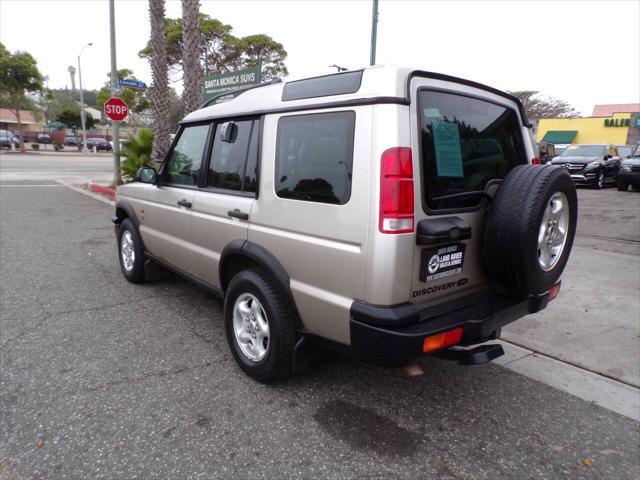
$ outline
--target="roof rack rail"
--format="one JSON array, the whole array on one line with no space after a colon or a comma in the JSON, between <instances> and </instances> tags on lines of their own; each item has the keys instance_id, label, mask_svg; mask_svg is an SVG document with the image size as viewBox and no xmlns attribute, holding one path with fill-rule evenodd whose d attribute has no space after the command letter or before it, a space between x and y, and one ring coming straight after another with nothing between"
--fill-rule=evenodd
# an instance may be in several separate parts
<instances>
[{"instance_id":1,"label":"roof rack rail","mask_svg":"<svg viewBox=\"0 0 640 480\"><path fill-rule=\"evenodd\" d=\"M284 81L280 78L275 78L267 82L258 84L232 90L229 90L216 95L203 103L199 108L200 109L209 106L218 99L225 96L229 95L233 95L237 96L249 90L261 87L282 83Z\"/></svg>"}]
</instances>

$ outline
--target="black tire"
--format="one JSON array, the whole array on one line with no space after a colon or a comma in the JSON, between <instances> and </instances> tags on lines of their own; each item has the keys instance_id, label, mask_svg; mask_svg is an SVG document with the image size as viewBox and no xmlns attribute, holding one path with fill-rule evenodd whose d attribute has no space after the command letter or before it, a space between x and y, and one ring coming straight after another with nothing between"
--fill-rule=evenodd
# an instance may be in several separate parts
<instances>
[{"instance_id":1,"label":"black tire","mask_svg":"<svg viewBox=\"0 0 640 480\"><path fill-rule=\"evenodd\" d=\"M627 191L628 189L628 184L627 184L620 179L618 177L616 184L618 192L619 191Z\"/></svg>"},{"instance_id":2,"label":"black tire","mask_svg":"<svg viewBox=\"0 0 640 480\"><path fill-rule=\"evenodd\" d=\"M502 182L487 215L484 236L484 257L486 270L493 280L523 295L541 294L547 291L557 282L568 260L575 234L577 219L577 195L574 183L566 170L556 167L547 168L531 165L521 165L511 170ZM564 248L554 266L548 271L543 270L538 261L538 236L543 216L549 200L557 191L566 195L569 206L568 226Z\"/></svg>"},{"instance_id":3,"label":"black tire","mask_svg":"<svg viewBox=\"0 0 640 480\"><path fill-rule=\"evenodd\" d=\"M296 333L292 316L288 309L281 293L272 280L260 269L242 271L235 275L230 282L225 295L224 308L225 330L229 346L236 361L242 370L252 378L262 383L270 383L287 379L293 372L293 356L296 339ZM246 293L253 295L258 299L265 314L269 329L268 347L265 357L258 361L254 361L244 354L236 338L233 323L234 308L237 298Z\"/></svg>"},{"instance_id":4,"label":"black tire","mask_svg":"<svg viewBox=\"0 0 640 480\"><path fill-rule=\"evenodd\" d=\"M118 257L122 273L129 282L134 283L143 283L145 278L144 267L145 261L143 243L141 238L133 222L128 217L121 222L118 231L117 239L118 247ZM127 269L124 263L122 252L122 237L128 232L132 238L133 256L133 265L131 269Z\"/></svg>"},{"instance_id":5,"label":"black tire","mask_svg":"<svg viewBox=\"0 0 640 480\"><path fill-rule=\"evenodd\" d=\"M593 186L592 187L597 190L602 189L604 185L604 176L603 171L599 172L594 180Z\"/></svg>"}]
</instances>

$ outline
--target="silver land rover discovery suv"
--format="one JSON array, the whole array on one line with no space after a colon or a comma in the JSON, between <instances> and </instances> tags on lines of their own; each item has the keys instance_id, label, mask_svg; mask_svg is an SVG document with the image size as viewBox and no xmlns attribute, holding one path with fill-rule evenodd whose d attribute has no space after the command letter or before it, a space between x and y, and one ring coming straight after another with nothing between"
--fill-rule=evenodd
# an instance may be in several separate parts
<instances>
[{"instance_id":1,"label":"silver land rover discovery suv","mask_svg":"<svg viewBox=\"0 0 640 480\"><path fill-rule=\"evenodd\" d=\"M576 229L577 201L575 186L565 168L541 167L522 104L515 97L490 87L455 77L407 68L380 66L237 91L231 100L201 108L185 117L160 170L140 169L137 181L119 187L114 218L122 273L130 282L148 281L159 264L224 297L224 319L228 344L241 369L261 383L282 379L301 369L313 346L322 345L383 365L401 365L423 354L435 354L467 364L485 363L504 353L500 345L485 343L498 337L502 326L542 309L559 293L560 277L569 257Z\"/></svg>"}]
</instances>

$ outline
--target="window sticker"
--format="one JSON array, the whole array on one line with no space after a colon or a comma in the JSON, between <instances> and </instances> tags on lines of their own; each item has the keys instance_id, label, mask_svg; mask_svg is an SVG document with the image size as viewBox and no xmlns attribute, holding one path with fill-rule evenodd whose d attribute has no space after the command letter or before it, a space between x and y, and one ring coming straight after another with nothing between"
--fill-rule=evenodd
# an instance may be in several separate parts
<instances>
[{"instance_id":1,"label":"window sticker","mask_svg":"<svg viewBox=\"0 0 640 480\"><path fill-rule=\"evenodd\" d=\"M463 169L458 124L439 120L434 120L432 123L432 130L435 150L437 173L439 177L463 177Z\"/></svg>"}]
</instances>

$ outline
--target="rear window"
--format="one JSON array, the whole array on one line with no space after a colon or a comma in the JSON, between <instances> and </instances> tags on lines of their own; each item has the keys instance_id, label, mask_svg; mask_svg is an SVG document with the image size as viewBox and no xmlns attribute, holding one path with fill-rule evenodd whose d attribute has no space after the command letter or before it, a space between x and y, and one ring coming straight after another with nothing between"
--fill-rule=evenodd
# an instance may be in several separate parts
<instances>
[{"instance_id":1,"label":"rear window","mask_svg":"<svg viewBox=\"0 0 640 480\"><path fill-rule=\"evenodd\" d=\"M427 207L432 210L475 208L480 204L482 196L470 192L482 192L490 180L501 179L515 166L527 162L519 122L515 110L487 101L458 94L421 90L418 96L418 106L421 135L421 146L424 201Z\"/></svg>"},{"instance_id":2,"label":"rear window","mask_svg":"<svg viewBox=\"0 0 640 480\"><path fill-rule=\"evenodd\" d=\"M342 73L313 78L287 82L283 88L282 100L286 101L344 94L354 93L359 90L362 78L362 71Z\"/></svg>"}]
</instances>

